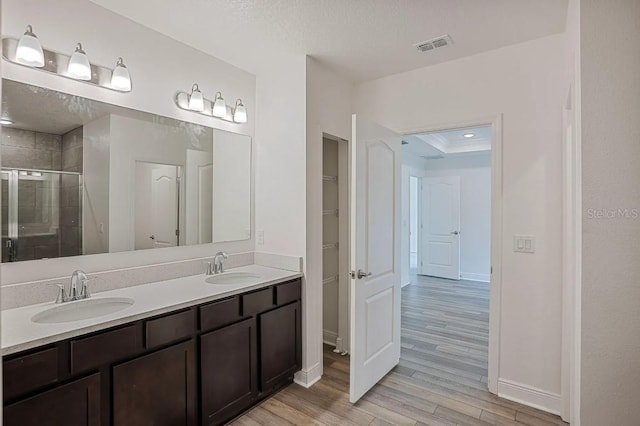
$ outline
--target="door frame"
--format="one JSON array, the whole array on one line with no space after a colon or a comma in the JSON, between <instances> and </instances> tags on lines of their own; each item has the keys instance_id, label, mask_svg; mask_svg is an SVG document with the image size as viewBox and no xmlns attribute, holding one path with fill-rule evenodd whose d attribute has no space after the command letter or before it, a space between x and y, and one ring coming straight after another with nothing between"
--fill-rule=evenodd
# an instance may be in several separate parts
<instances>
[{"instance_id":1,"label":"door frame","mask_svg":"<svg viewBox=\"0 0 640 426\"><path fill-rule=\"evenodd\" d=\"M489 325L488 366L488 388L491 393L497 394L500 358L500 329L501 317L502 273L503 199L503 163L502 159L503 151L503 113L497 115L472 118L459 122L426 124L420 127L403 129L398 132L404 135L412 135L422 133L436 132L469 127L490 126L492 131L491 146L491 232L491 264Z\"/></svg>"}]
</instances>

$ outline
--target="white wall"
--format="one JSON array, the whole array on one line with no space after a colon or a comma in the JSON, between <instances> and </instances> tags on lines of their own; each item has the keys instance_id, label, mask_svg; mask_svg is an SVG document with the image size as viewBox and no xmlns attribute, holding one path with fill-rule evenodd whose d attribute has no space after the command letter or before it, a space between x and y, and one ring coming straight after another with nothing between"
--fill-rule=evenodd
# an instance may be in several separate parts
<instances>
[{"instance_id":1,"label":"white wall","mask_svg":"<svg viewBox=\"0 0 640 426\"><path fill-rule=\"evenodd\" d=\"M2 35L19 37L27 24L31 24L46 49L61 52L71 52L78 41L82 42L91 60L98 65L113 67L118 56L122 56L132 75L134 90L130 93L117 93L80 82L55 76L7 62L3 62L2 77L160 115L253 136L256 117L256 79L254 75L151 30L85 0L58 0L54 2L45 2L38 0L3 0L2 5ZM38 261L38 268L26 262L3 266L3 284L66 276L71 271L78 268L91 272L205 256L220 250L232 252L251 251L254 246L252 241L246 242L170 248L166 249ZM208 97L212 97L215 91L221 91L229 102L241 97L248 110L248 123L239 125L177 109L173 100L177 91L190 89L196 81ZM284 80L270 100L263 99L265 110L271 103L286 102L281 95L292 89L290 84L297 78L300 82L299 93L304 94L304 57L300 56L300 68L294 70L282 65L291 78ZM283 120L275 111L272 118L278 117L281 127L294 125L299 126L300 144L304 139L304 100L296 104L291 120ZM283 147L292 142L285 138L279 141ZM304 155L299 155L298 162L304 162ZM297 111L302 121L294 118Z\"/></svg>"},{"instance_id":2,"label":"white wall","mask_svg":"<svg viewBox=\"0 0 640 426\"><path fill-rule=\"evenodd\" d=\"M317 365L312 374L314 378L322 375L322 303L322 263L322 171L323 133L345 140L351 139L352 84L313 58L308 57L306 61L306 220L306 285L305 306L307 306L307 323L308 367ZM341 252L348 253L347 247L341 247Z\"/></svg>"},{"instance_id":3,"label":"white wall","mask_svg":"<svg viewBox=\"0 0 640 426\"><path fill-rule=\"evenodd\" d=\"M582 152L582 223L582 275L581 422L582 426L603 425L637 425L640 418L640 287L639 283L640 269L640 216L640 192L638 188L640 177L640 53L640 2L633 0L610 2L582 0L580 4L581 110Z\"/></svg>"},{"instance_id":4,"label":"white wall","mask_svg":"<svg viewBox=\"0 0 640 426\"><path fill-rule=\"evenodd\" d=\"M555 35L477 55L364 83L356 87L356 112L398 131L411 133L428 128L487 118L503 113L504 160L503 177L503 250L499 377L502 382L522 385L525 392L540 390L549 406L559 405L560 379L561 308L561 130L562 108L566 92L563 86L564 68L564 35ZM536 235L537 252L533 254L517 254L512 251L512 235L521 233Z\"/></svg>"},{"instance_id":5,"label":"white wall","mask_svg":"<svg viewBox=\"0 0 640 426\"><path fill-rule=\"evenodd\" d=\"M461 207L460 222L460 268L461 278L482 281L489 281L491 258L491 154L488 152L484 154L471 156L447 158L439 160L427 160L424 177L460 176Z\"/></svg>"}]
</instances>

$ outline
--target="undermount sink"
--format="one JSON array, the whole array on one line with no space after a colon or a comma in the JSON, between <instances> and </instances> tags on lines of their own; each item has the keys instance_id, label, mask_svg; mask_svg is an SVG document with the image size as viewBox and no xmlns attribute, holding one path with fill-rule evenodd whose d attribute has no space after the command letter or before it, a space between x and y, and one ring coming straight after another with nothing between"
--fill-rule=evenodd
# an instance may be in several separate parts
<instances>
[{"instance_id":1,"label":"undermount sink","mask_svg":"<svg viewBox=\"0 0 640 426\"><path fill-rule=\"evenodd\" d=\"M257 283L261 281L261 275L245 272L229 272L208 277L205 282L209 284L229 285L244 284L248 284Z\"/></svg>"},{"instance_id":2,"label":"undermount sink","mask_svg":"<svg viewBox=\"0 0 640 426\"><path fill-rule=\"evenodd\" d=\"M112 297L110 298L92 298L60 304L39 313L35 315L31 318L32 322L53 324L70 322L89 319L117 312L133 305L135 300L128 298L122 298Z\"/></svg>"}]
</instances>

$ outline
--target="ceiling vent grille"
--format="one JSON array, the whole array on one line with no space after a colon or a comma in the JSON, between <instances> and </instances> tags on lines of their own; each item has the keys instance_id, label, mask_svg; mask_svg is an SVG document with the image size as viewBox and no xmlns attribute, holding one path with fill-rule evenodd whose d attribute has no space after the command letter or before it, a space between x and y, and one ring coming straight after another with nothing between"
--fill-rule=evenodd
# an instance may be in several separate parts
<instances>
[{"instance_id":1,"label":"ceiling vent grille","mask_svg":"<svg viewBox=\"0 0 640 426\"><path fill-rule=\"evenodd\" d=\"M448 35L442 35L444 36L437 37L433 39L418 43L414 45L419 52L426 52L434 50L440 48L445 47L452 44L452 38Z\"/></svg>"}]
</instances>

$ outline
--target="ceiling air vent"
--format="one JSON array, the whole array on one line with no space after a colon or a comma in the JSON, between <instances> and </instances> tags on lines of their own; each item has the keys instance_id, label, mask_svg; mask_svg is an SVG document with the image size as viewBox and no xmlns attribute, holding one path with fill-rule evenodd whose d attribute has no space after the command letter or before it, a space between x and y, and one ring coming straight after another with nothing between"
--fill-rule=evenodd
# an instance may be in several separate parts
<instances>
[{"instance_id":1,"label":"ceiling air vent","mask_svg":"<svg viewBox=\"0 0 640 426\"><path fill-rule=\"evenodd\" d=\"M452 44L452 38L448 35L444 35L439 37L419 43L414 45L417 49L417 50L421 52L425 52L440 48L445 47Z\"/></svg>"}]
</instances>

